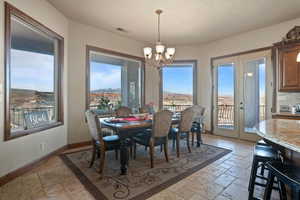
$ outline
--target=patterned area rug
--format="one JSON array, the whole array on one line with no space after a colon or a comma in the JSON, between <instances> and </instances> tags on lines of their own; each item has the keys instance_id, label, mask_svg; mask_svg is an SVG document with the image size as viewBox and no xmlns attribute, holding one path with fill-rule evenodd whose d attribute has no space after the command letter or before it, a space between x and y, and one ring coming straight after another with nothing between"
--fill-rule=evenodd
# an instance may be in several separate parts
<instances>
[{"instance_id":1,"label":"patterned area rug","mask_svg":"<svg viewBox=\"0 0 300 200\"><path fill-rule=\"evenodd\" d=\"M115 151L107 152L104 172L104 176L100 180L100 176L97 172L99 162L96 161L93 168L88 168L91 155L91 150L83 150L75 152L62 154L61 157L66 164L75 174L90 193L98 200L114 200L118 199L125 200L132 200L145 199L179 181L231 152L230 150L225 149L209 145L203 144L199 148L195 147L192 147L192 153L188 153L186 146L182 144L180 159L176 157L176 153L170 145L169 150L169 163L165 162L164 153L160 152L160 148L156 147L154 162L154 168L150 169L150 163L149 154L143 146L138 146L136 160L131 159L129 162L128 173L126 176L120 176L120 165L119 161L115 159Z\"/></svg>"}]
</instances>

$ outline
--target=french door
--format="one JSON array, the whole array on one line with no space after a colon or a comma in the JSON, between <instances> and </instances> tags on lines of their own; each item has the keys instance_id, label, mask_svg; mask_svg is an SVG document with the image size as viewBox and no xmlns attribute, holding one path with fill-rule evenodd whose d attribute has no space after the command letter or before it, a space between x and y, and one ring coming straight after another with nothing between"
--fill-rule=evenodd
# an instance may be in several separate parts
<instances>
[{"instance_id":1,"label":"french door","mask_svg":"<svg viewBox=\"0 0 300 200\"><path fill-rule=\"evenodd\" d=\"M213 121L213 132L218 135L239 138L249 140L256 140L259 138L255 133L255 125L261 121L271 117L272 96L272 79L271 56L271 51L262 51L254 53L214 60L213 63L213 86L214 90Z\"/></svg>"}]
</instances>

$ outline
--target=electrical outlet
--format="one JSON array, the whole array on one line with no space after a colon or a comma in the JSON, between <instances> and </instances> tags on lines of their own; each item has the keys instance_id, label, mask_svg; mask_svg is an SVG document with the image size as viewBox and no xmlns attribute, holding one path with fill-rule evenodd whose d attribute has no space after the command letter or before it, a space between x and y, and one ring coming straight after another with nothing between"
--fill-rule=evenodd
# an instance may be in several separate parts
<instances>
[{"instance_id":1,"label":"electrical outlet","mask_svg":"<svg viewBox=\"0 0 300 200\"><path fill-rule=\"evenodd\" d=\"M40 149L43 153L44 152L46 148L46 144L47 143L44 142L40 143Z\"/></svg>"}]
</instances>

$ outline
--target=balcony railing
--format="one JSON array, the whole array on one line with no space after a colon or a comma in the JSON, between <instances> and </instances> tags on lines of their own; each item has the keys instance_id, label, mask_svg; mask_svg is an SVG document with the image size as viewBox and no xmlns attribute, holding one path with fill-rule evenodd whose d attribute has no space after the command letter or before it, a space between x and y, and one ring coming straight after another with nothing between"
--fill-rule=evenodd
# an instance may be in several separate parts
<instances>
[{"instance_id":1,"label":"balcony railing","mask_svg":"<svg viewBox=\"0 0 300 200\"><path fill-rule=\"evenodd\" d=\"M180 112L187 108L193 106L191 105L163 105L163 109L169 110L173 112Z\"/></svg>"},{"instance_id":2,"label":"balcony railing","mask_svg":"<svg viewBox=\"0 0 300 200\"><path fill-rule=\"evenodd\" d=\"M49 106L51 107L47 107L29 108L12 108L10 109L11 123L11 128L14 129L22 129L26 128L26 122L25 124L24 114L27 113L32 113L40 111L44 111L47 112L49 120L50 121L55 120L55 107L53 106Z\"/></svg>"},{"instance_id":3,"label":"balcony railing","mask_svg":"<svg viewBox=\"0 0 300 200\"><path fill-rule=\"evenodd\" d=\"M234 124L234 105L218 105L217 109L218 111L218 125L221 126L225 126L223 127L229 126L233 126ZM265 118L265 105L260 105L259 114L259 121L264 120Z\"/></svg>"}]
</instances>

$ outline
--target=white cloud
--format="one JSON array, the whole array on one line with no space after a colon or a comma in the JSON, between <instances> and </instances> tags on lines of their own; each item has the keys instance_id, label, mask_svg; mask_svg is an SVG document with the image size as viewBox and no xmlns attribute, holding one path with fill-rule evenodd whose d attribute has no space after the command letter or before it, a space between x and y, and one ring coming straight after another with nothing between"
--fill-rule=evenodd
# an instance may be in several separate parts
<instances>
[{"instance_id":1,"label":"white cloud","mask_svg":"<svg viewBox=\"0 0 300 200\"><path fill-rule=\"evenodd\" d=\"M101 88L120 88L121 86L121 70L116 69L112 69L107 72L95 71L92 73L91 74L91 90L95 90Z\"/></svg>"},{"instance_id":2,"label":"white cloud","mask_svg":"<svg viewBox=\"0 0 300 200\"><path fill-rule=\"evenodd\" d=\"M11 50L11 87L14 88L29 89L43 91L53 91L54 81L54 57L50 55L36 53L32 52L17 50Z\"/></svg>"}]
</instances>

